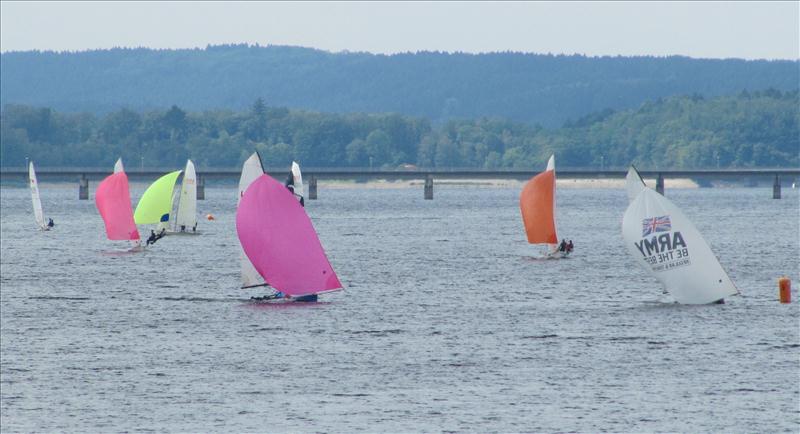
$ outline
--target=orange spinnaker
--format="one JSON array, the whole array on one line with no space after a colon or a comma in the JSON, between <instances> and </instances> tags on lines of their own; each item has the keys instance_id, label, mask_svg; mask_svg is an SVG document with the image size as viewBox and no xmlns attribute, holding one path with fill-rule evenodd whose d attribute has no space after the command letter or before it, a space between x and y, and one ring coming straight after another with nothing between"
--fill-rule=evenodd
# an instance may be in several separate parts
<instances>
[{"instance_id":1,"label":"orange spinnaker","mask_svg":"<svg viewBox=\"0 0 800 434\"><path fill-rule=\"evenodd\" d=\"M523 189L520 198L520 207L528 241L532 244L557 244L558 242L555 225L554 212L555 178L555 170L548 170L530 179Z\"/></svg>"}]
</instances>

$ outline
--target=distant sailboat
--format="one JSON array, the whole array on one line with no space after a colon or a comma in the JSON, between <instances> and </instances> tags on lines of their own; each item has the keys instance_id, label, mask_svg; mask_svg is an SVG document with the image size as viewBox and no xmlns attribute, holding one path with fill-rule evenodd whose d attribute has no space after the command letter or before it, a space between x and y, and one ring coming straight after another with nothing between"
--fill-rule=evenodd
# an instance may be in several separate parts
<instances>
[{"instance_id":1,"label":"distant sailboat","mask_svg":"<svg viewBox=\"0 0 800 434\"><path fill-rule=\"evenodd\" d=\"M186 166L183 177L175 220L174 232L181 234L200 234L196 231L197 221L197 198L196 175L195 169L191 160L188 160Z\"/></svg>"},{"instance_id":2,"label":"distant sailboat","mask_svg":"<svg viewBox=\"0 0 800 434\"><path fill-rule=\"evenodd\" d=\"M304 198L304 189L302 177L299 164L293 161L292 164L291 169L293 180L293 185L294 193L299 199Z\"/></svg>"},{"instance_id":3,"label":"distant sailboat","mask_svg":"<svg viewBox=\"0 0 800 434\"><path fill-rule=\"evenodd\" d=\"M520 197L520 208L528 242L532 244L548 244L548 250L546 254L547 258L559 258L567 256L568 252L558 251L558 239L556 227L556 183L554 158L552 154L548 161L546 170L530 179L523 188Z\"/></svg>"},{"instance_id":4,"label":"distant sailboat","mask_svg":"<svg viewBox=\"0 0 800 434\"><path fill-rule=\"evenodd\" d=\"M706 304L720 301L739 292L697 229L674 204L665 197L651 189L647 188L635 168L631 167L626 178L626 188L630 203L623 217L622 228L623 237L630 253L648 272L659 280L679 304Z\"/></svg>"},{"instance_id":5,"label":"distant sailboat","mask_svg":"<svg viewBox=\"0 0 800 434\"><path fill-rule=\"evenodd\" d=\"M151 184L146 190L138 202L134 216L135 224L157 224L156 232L160 232L162 229L166 230L169 224L170 216L173 206L174 188L181 171L179 170L164 175Z\"/></svg>"},{"instance_id":6,"label":"distant sailboat","mask_svg":"<svg viewBox=\"0 0 800 434\"><path fill-rule=\"evenodd\" d=\"M96 207L104 221L108 240L127 240L131 242L133 248L141 247L141 240L134 220L129 190L129 183L120 158L115 165L114 173L99 183L95 196Z\"/></svg>"},{"instance_id":7,"label":"distant sailboat","mask_svg":"<svg viewBox=\"0 0 800 434\"><path fill-rule=\"evenodd\" d=\"M35 220L41 231L46 231L50 229L45 222L38 186L38 183L32 160L29 164L29 184L31 192L33 208Z\"/></svg>"},{"instance_id":8,"label":"distant sailboat","mask_svg":"<svg viewBox=\"0 0 800 434\"><path fill-rule=\"evenodd\" d=\"M252 182L260 176L264 174L263 166L259 155L256 151L244 162L239 184L237 200L237 207L240 202L245 192ZM241 288L248 288L268 285L263 280L261 276L250 261L244 251L240 251L241 283Z\"/></svg>"},{"instance_id":9,"label":"distant sailboat","mask_svg":"<svg viewBox=\"0 0 800 434\"><path fill-rule=\"evenodd\" d=\"M292 297L310 296L341 289L342 285L327 258L311 222L304 209L293 196L286 187L265 173L253 181L242 196L236 215L237 234L244 251L258 272L269 285L281 292Z\"/></svg>"}]
</instances>

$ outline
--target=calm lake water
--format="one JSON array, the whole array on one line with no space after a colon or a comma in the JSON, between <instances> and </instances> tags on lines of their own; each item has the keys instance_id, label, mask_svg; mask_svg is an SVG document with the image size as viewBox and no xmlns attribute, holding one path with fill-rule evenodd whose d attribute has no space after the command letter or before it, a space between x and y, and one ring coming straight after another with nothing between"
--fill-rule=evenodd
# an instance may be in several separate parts
<instances>
[{"instance_id":1,"label":"calm lake water","mask_svg":"<svg viewBox=\"0 0 800 434\"><path fill-rule=\"evenodd\" d=\"M534 260L539 249L526 244L517 206L518 188L436 186L435 201L423 201L422 188L376 189L320 189L320 200L307 202L307 209L346 291L322 296L321 304L259 307L246 301L259 290L239 290L238 242L235 231L236 186L207 187L206 200L197 202L200 215L215 214L217 221L201 221L199 237L166 237L143 254L119 254L125 244L107 241L93 201L78 201L76 184L44 184L40 187L46 215L55 218L56 230L43 233L35 230L28 189L6 184L0 190L1 286L0 295L0 413L3 431L69 432L420 431L579 431L800 432L800 319L796 289L792 306L777 303L777 277L787 273L800 286L798 190L783 189L784 200L772 200L770 189L668 189L667 194L699 228L743 293L723 305L683 306L668 303L658 283L637 266L623 245L619 224L628 201L622 189L559 189L559 232L577 245L573 258L557 261ZM131 192L136 201L146 186L136 184Z\"/></svg>"}]
</instances>

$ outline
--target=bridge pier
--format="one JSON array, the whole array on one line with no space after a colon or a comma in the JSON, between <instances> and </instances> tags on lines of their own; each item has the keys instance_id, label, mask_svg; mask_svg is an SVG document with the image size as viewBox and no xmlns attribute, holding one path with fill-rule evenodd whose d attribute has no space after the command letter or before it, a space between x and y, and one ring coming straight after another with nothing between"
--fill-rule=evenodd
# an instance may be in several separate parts
<instances>
[{"instance_id":1,"label":"bridge pier","mask_svg":"<svg viewBox=\"0 0 800 434\"><path fill-rule=\"evenodd\" d=\"M773 187L773 199L781 199L781 183L780 178L777 174L775 177Z\"/></svg>"},{"instance_id":2,"label":"bridge pier","mask_svg":"<svg viewBox=\"0 0 800 434\"><path fill-rule=\"evenodd\" d=\"M204 185L204 177L198 175L197 177L196 194L196 199L199 200L204 200L205 198Z\"/></svg>"},{"instance_id":3,"label":"bridge pier","mask_svg":"<svg viewBox=\"0 0 800 434\"><path fill-rule=\"evenodd\" d=\"M432 200L433 198L433 177L430 173L426 177L424 187L424 199L427 200Z\"/></svg>"},{"instance_id":4,"label":"bridge pier","mask_svg":"<svg viewBox=\"0 0 800 434\"><path fill-rule=\"evenodd\" d=\"M308 192L308 198L311 200L316 200L317 198L317 179L315 175L312 175L308 186L309 187Z\"/></svg>"},{"instance_id":5,"label":"bridge pier","mask_svg":"<svg viewBox=\"0 0 800 434\"><path fill-rule=\"evenodd\" d=\"M85 175L86 174L82 174L79 183L79 200L88 200L89 194L89 185L88 180Z\"/></svg>"},{"instance_id":6,"label":"bridge pier","mask_svg":"<svg viewBox=\"0 0 800 434\"><path fill-rule=\"evenodd\" d=\"M661 173L659 173L657 178L656 185L656 190L659 194L664 195L664 179Z\"/></svg>"}]
</instances>

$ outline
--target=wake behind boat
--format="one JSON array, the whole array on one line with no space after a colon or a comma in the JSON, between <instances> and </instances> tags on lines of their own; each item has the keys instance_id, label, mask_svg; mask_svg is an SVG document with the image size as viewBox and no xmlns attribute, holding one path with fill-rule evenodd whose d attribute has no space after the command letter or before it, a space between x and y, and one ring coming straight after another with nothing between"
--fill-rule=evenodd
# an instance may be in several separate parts
<instances>
[{"instance_id":1,"label":"wake behind boat","mask_svg":"<svg viewBox=\"0 0 800 434\"><path fill-rule=\"evenodd\" d=\"M556 227L556 183L554 155L550 155L545 171L535 176L528 181L521 192L519 203L527 239L530 244L544 244L548 247L543 257L550 259L558 259L567 257L571 253L571 249L564 240L559 244ZM570 240L569 246L573 245Z\"/></svg>"},{"instance_id":2,"label":"wake behind boat","mask_svg":"<svg viewBox=\"0 0 800 434\"><path fill-rule=\"evenodd\" d=\"M630 202L629 206L624 215L622 225L622 234L629 251L636 262L643 266L648 273L658 279L677 302L683 304L704 304L721 302L725 297L740 293L700 233L676 205L662 195L647 187L636 169L632 165L626 178L626 189Z\"/></svg>"}]
</instances>

